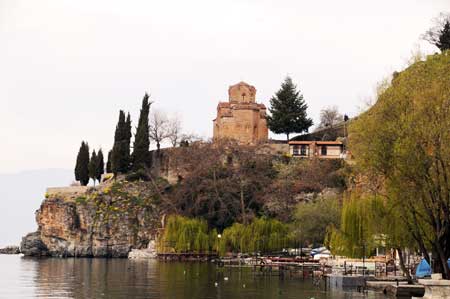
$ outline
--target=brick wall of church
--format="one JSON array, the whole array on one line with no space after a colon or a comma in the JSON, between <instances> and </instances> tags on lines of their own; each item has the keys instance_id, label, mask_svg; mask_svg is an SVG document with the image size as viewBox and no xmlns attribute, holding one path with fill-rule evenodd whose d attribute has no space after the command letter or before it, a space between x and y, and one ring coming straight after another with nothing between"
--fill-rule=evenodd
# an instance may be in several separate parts
<instances>
[{"instance_id":1,"label":"brick wall of church","mask_svg":"<svg viewBox=\"0 0 450 299\"><path fill-rule=\"evenodd\" d=\"M235 139L243 143L250 143L254 144L267 141L268 137L268 131L265 117L266 115L266 109L264 105L255 102L256 88L243 82L234 85L229 88L229 103L224 102L218 103L217 116L214 122L214 139L227 138Z\"/></svg>"}]
</instances>

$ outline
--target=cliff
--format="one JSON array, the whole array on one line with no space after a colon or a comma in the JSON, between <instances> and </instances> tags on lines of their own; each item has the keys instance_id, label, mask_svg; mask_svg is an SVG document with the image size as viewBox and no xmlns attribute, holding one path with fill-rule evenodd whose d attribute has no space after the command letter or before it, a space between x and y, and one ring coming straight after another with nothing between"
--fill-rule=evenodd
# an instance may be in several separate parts
<instances>
[{"instance_id":1,"label":"cliff","mask_svg":"<svg viewBox=\"0 0 450 299\"><path fill-rule=\"evenodd\" d=\"M49 193L36 212L36 219L38 226L38 231L24 236L21 245L21 252L29 256L87 257L126 257L131 249L137 249L146 248L157 232L160 216L158 207L160 196L158 184L147 182L128 182L124 180L105 184L95 188L89 188L83 194L78 190L71 192L69 187L62 192Z\"/></svg>"}]
</instances>

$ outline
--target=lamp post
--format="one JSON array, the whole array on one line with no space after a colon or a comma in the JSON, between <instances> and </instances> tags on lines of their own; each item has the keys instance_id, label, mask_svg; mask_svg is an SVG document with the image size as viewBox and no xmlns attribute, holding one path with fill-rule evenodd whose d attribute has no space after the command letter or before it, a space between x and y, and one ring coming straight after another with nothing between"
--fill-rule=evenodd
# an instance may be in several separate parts
<instances>
[{"instance_id":1,"label":"lamp post","mask_svg":"<svg viewBox=\"0 0 450 299\"><path fill-rule=\"evenodd\" d=\"M363 241L363 245L362 243L363 249L363 278L365 275L365 257L366 247L366 243L364 239Z\"/></svg>"},{"instance_id":2,"label":"lamp post","mask_svg":"<svg viewBox=\"0 0 450 299\"><path fill-rule=\"evenodd\" d=\"M345 152L347 148L346 149L347 138L347 134L346 130L347 122L349 119L348 115L346 114L344 114L344 152Z\"/></svg>"},{"instance_id":3,"label":"lamp post","mask_svg":"<svg viewBox=\"0 0 450 299\"><path fill-rule=\"evenodd\" d=\"M216 250L218 255L219 255L220 241L222 236L223 235L219 234L217 236L218 239L217 246Z\"/></svg>"}]
</instances>

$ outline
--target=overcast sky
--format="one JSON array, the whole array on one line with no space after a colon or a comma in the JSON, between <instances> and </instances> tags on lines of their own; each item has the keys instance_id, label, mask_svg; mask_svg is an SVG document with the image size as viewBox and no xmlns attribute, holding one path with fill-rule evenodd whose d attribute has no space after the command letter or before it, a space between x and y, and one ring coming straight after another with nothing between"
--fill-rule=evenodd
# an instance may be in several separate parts
<instances>
[{"instance_id":1,"label":"overcast sky","mask_svg":"<svg viewBox=\"0 0 450 299\"><path fill-rule=\"evenodd\" d=\"M341 111L352 116L356 114L363 99L371 95L377 82L404 65L419 44L424 52L436 51L419 40L420 36L431 24L431 19L442 11L450 11L450 0L388 0L366 1L357 0L323 1L299 0L191 1L98 1L68 0L40 1L0 0L0 173L46 168L72 168L81 139L87 140L91 146L110 150L119 109L131 111L135 125L143 93L148 90L155 103L153 107L181 115L184 130L210 138L218 101L227 99L228 86L243 80L257 87L257 100L268 105L271 95L275 92L286 75L290 75L302 91L309 106L309 113L317 123L320 108L336 104Z\"/></svg>"}]
</instances>

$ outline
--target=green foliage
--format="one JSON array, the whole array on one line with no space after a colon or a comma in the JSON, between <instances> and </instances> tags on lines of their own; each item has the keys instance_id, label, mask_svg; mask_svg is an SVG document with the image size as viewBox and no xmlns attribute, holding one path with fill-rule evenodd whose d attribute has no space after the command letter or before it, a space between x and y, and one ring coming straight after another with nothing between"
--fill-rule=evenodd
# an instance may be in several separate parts
<instances>
[{"instance_id":1,"label":"green foliage","mask_svg":"<svg viewBox=\"0 0 450 299\"><path fill-rule=\"evenodd\" d=\"M438 48L443 52L450 49L450 13L441 13L433 20L435 25L424 34L423 38Z\"/></svg>"},{"instance_id":2,"label":"green foliage","mask_svg":"<svg viewBox=\"0 0 450 299\"><path fill-rule=\"evenodd\" d=\"M86 204L87 202L87 197L85 196L80 196L76 198L75 197L75 202L78 204Z\"/></svg>"},{"instance_id":3,"label":"green foliage","mask_svg":"<svg viewBox=\"0 0 450 299\"><path fill-rule=\"evenodd\" d=\"M326 242L333 254L341 255L351 257L362 257L368 254L374 247L374 242L375 232L373 231L374 227L370 225L370 221L372 214L371 207L376 199L372 197L357 197L355 192L350 197L345 200L343 205L340 229L336 229L335 227L330 227L328 238Z\"/></svg>"},{"instance_id":4,"label":"green foliage","mask_svg":"<svg viewBox=\"0 0 450 299\"><path fill-rule=\"evenodd\" d=\"M114 139L114 143L111 156L111 168L112 172L117 173L125 173L129 170L130 166L130 150L131 128L131 121L129 112L125 120L125 113L121 110L120 110L118 123L116 127L115 135Z\"/></svg>"},{"instance_id":5,"label":"green foliage","mask_svg":"<svg viewBox=\"0 0 450 299\"><path fill-rule=\"evenodd\" d=\"M80 182L80 184L84 186L88 184L89 180L89 168L88 170L89 162L89 147L87 143L83 141L80 147L77 157L75 169L75 179Z\"/></svg>"},{"instance_id":6,"label":"green foliage","mask_svg":"<svg viewBox=\"0 0 450 299\"><path fill-rule=\"evenodd\" d=\"M307 117L307 105L304 100L302 95L300 93L290 77L287 77L281 86L280 90L271 98L270 103L271 107L269 109L271 115L267 117L268 126L271 131L278 134L286 134L289 141L289 133L301 133L307 131L313 124L312 119Z\"/></svg>"},{"instance_id":7,"label":"green foliage","mask_svg":"<svg viewBox=\"0 0 450 299\"><path fill-rule=\"evenodd\" d=\"M97 156L95 150L93 150L91 158L88 165L89 178L91 178L94 182L95 185L95 181L97 178L97 171L98 163Z\"/></svg>"},{"instance_id":8,"label":"green foliage","mask_svg":"<svg viewBox=\"0 0 450 299\"><path fill-rule=\"evenodd\" d=\"M104 162L104 158L102 150L100 149L98 152L97 156L96 173L96 178L100 183L101 177L104 173L104 166L105 168Z\"/></svg>"},{"instance_id":9,"label":"green foliage","mask_svg":"<svg viewBox=\"0 0 450 299\"><path fill-rule=\"evenodd\" d=\"M164 187L158 184L154 186L149 185L145 182L131 182L119 180L110 185L95 191L88 193L85 200L79 199L75 201L80 204L90 204L95 211L97 220L103 224L107 223L114 224L118 221L125 221L125 224L129 225L133 232L137 232L139 227L142 223L143 219L147 219L147 223L153 223L156 228L159 224L160 206L155 200L158 196L158 191L155 189ZM139 236L133 235L136 239Z\"/></svg>"},{"instance_id":10,"label":"green foliage","mask_svg":"<svg viewBox=\"0 0 450 299\"><path fill-rule=\"evenodd\" d=\"M352 257L360 257L367 255L377 247L396 248L405 248L416 249L413 238L408 229L403 222L401 213L395 206L395 202L374 194L365 194L358 191L353 191L350 196L344 202L341 219L340 228L336 226L328 228L326 244L330 247L333 254L342 255Z\"/></svg>"},{"instance_id":11,"label":"green foliage","mask_svg":"<svg viewBox=\"0 0 450 299\"><path fill-rule=\"evenodd\" d=\"M213 236L209 231L206 221L202 219L190 218L176 215L172 215L167 218L166 228L164 228L164 232L159 241L158 247L160 252L175 252L179 253L186 252L195 252L199 253L211 251L211 239L217 238L217 235Z\"/></svg>"},{"instance_id":12,"label":"green foliage","mask_svg":"<svg viewBox=\"0 0 450 299\"><path fill-rule=\"evenodd\" d=\"M220 253L223 254L227 252L255 253L260 252L265 253L279 251L290 246L291 240L289 237L289 226L275 219L256 218L248 225L244 225L239 223L235 223L230 227L225 229L220 240Z\"/></svg>"},{"instance_id":13,"label":"green foliage","mask_svg":"<svg viewBox=\"0 0 450 299\"><path fill-rule=\"evenodd\" d=\"M437 47L442 51L450 50L450 21L446 21L440 33L438 42L436 44Z\"/></svg>"},{"instance_id":14,"label":"green foliage","mask_svg":"<svg viewBox=\"0 0 450 299\"><path fill-rule=\"evenodd\" d=\"M339 227L340 221L341 207L340 198L336 196L322 196L311 202L302 202L298 204L295 212L293 229L296 240L301 242L301 246L312 244L314 248L323 244L328 230L331 227Z\"/></svg>"},{"instance_id":15,"label":"green foliage","mask_svg":"<svg viewBox=\"0 0 450 299\"><path fill-rule=\"evenodd\" d=\"M293 158L287 163L280 162L273 165L277 175L265 189L264 196L264 213L271 217L275 217L285 222L292 222L296 206L302 198L298 194L307 193L320 192L326 188L333 188L344 189L346 177L345 166L340 160L302 159Z\"/></svg>"},{"instance_id":16,"label":"green foliage","mask_svg":"<svg viewBox=\"0 0 450 299\"><path fill-rule=\"evenodd\" d=\"M133 147L132 162L132 168L136 171L142 168L150 167L150 159L149 148L150 144L149 129L149 113L152 102L149 102L149 94L145 93L142 103L142 107L140 111L140 114Z\"/></svg>"},{"instance_id":17,"label":"green foliage","mask_svg":"<svg viewBox=\"0 0 450 299\"><path fill-rule=\"evenodd\" d=\"M108 153L106 168L106 172L108 173L112 173L112 151L111 149Z\"/></svg>"},{"instance_id":18,"label":"green foliage","mask_svg":"<svg viewBox=\"0 0 450 299\"><path fill-rule=\"evenodd\" d=\"M428 56L426 60L417 62L395 76L390 86L380 94L377 103L350 125L350 148L354 154L358 166L371 182L381 182L382 189L374 184L370 187L385 195L390 201L402 221L403 226L408 229L408 234L417 241L417 245L426 257L432 250L437 262L434 269L440 271L450 279L450 272L445 261L450 257L450 200L450 166L450 71L450 54L448 50L439 55Z\"/></svg>"}]
</instances>

